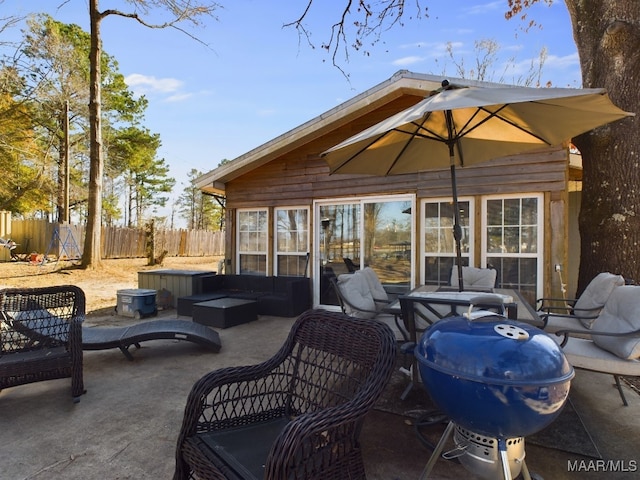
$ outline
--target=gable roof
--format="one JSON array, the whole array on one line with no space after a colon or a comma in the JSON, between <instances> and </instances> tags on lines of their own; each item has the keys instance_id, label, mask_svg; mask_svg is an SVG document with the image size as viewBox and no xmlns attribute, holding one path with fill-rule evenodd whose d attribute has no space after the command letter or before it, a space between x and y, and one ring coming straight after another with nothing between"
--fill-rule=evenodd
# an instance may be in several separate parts
<instances>
[{"instance_id":1,"label":"gable roof","mask_svg":"<svg viewBox=\"0 0 640 480\"><path fill-rule=\"evenodd\" d=\"M208 194L224 195L226 183L287 153L305 144L324 136L382 106L403 96L415 97L416 103L430 92L441 87L442 80L446 77L416 73L401 69L390 78L307 122L253 149L222 166L200 176L195 183L196 187ZM488 87L505 87L501 84L461 79L450 79L458 85ZM335 145L347 137L336 138Z\"/></svg>"}]
</instances>

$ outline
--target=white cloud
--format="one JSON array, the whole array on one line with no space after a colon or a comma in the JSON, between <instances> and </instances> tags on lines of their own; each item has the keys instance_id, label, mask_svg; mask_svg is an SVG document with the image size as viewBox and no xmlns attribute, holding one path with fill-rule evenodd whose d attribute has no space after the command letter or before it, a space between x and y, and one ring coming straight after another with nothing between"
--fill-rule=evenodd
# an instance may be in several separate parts
<instances>
[{"instance_id":1,"label":"white cloud","mask_svg":"<svg viewBox=\"0 0 640 480\"><path fill-rule=\"evenodd\" d=\"M549 55L546 59L542 68L543 76L553 74L559 71L579 67L579 58L577 52L564 56ZM537 57L519 61L508 65L513 73L522 74L527 72L532 68L532 64L537 65L539 60Z\"/></svg>"},{"instance_id":2,"label":"white cloud","mask_svg":"<svg viewBox=\"0 0 640 480\"><path fill-rule=\"evenodd\" d=\"M392 64L396 66L407 66L415 64L420 62L423 61L423 58L418 56L406 56L408 57L403 57L393 61Z\"/></svg>"},{"instance_id":3,"label":"white cloud","mask_svg":"<svg viewBox=\"0 0 640 480\"><path fill-rule=\"evenodd\" d=\"M549 55L545 61L545 67L554 68L570 68L575 67L580 65L578 53L576 52L571 54L564 56Z\"/></svg>"},{"instance_id":4,"label":"white cloud","mask_svg":"<svg viewBox=\"0 0 640 480\"><path fill-rule=\"evenodd\" d=\"M190 93L176 93L178 94L171 95L165 99L168 102L178 102L189 99L194 95Z\"/></svg>"},{"instance_id":5,"label":"white cloud","mask_svg":"<svg viewBox=\"0 0 640 480\"><path fill-rule=\"evenodd\" d=\"M474 15L477 14L483 14L490 10L495 10L500 8L506 11L506 2L503 0L498 0L478 5L473 6L466 10L466 14Z\"/></svg>"},{"instance_id":6,"label":"white cloud","mask_svg":"<svg viewBox=\"0 0 640 480\"><path fill-rule=\"evenodd\" d=\"M130 88L138 95L143 95L156 93L165 94L177 93L183 85L182 81L172 78L159 78L136 73L125 77L125 81Z\"/></svg>"}]
</instances>

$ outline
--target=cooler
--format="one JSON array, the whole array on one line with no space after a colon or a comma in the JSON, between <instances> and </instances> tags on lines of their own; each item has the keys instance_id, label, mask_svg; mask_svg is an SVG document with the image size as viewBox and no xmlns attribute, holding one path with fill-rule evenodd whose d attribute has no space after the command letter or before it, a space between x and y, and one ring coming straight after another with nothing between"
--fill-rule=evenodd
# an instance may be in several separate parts
<instances>
[{"instance_id":1,"label":"cooler","mask_svg":"<svg viewBox=\"0 0 640 480\"><path fill-rule=\"evenodd\" d=\"M153 316L157 315L156 298L156 290L148 289L125 289L117 291L117 300L116 313L123 316L132 317L138 319L147 316Z\"/></svg>"}]
</instances>

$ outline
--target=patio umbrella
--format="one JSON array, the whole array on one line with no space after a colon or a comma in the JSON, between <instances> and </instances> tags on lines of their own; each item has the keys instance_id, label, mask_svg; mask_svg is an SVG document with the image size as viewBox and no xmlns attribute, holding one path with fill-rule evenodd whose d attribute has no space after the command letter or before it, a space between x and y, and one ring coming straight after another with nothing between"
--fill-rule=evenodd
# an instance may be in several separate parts
<instances>
[{"instance_id":1,"label":"patio umbrella","mask_svg":"<svg viewBox=\"0 0 640 480\"><path fill-rule=\"evenodd\" d=\"M634 114L623 111L613 104L603 89L575 89L512 87L478 87L453 85L444 79L442 86L420 102L359 133L326 151L322 154L329 165L331 173L386 175L403 174L450 167L454 212L454 236L456 248L459 288L463 289L460 243L461 236L455 171L457 165L463 166L559 144L596 127Z\"/></svg>"}]
</instances>

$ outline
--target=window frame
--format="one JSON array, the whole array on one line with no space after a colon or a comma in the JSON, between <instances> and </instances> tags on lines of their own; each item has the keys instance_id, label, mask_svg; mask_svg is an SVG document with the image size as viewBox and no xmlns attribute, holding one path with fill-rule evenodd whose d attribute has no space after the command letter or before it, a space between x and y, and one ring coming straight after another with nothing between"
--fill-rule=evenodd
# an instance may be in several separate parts
<instances>
[{"instance_id":1,"label":"window frame","mask_svg":"<svg viewBox=\"0 0 640 480\"><path fill-rule=\"evenodd\" d=\"M457 256L454 243L452 252L443 253L427 251L426 246L426 236L427 226L425 217L427 204L434 204L453 203L453 197L430 197L420 199L420 282L422 285L426 284L426 270L425 266L427 257L435 257L454 258L454 263ZM475 262L476 225L475 204L475 197L471 196L463 196L458 198L458 204L467 202L469 206L468 224L469 239L468 246L468 253L462 253L462 257L468 259L468 265L473 266ZM450 277L446 279L448 285ZM445 285L441 282L440 285Z\"/></svg>"},{"instance_id":2,"label":"window frame","mask_svg":"<svg viewBox=\"0 0 640 480\"><path fill-rule=\"evenodd\" d=\"M236 223L237 227L236 240L236 256L237 274L258 274L263 272L256 273L256 271L248 272L243 272L241 268L242 263L240 258L244 255L252 255L257 256L264 255L264 262L265 268L264 275L267 276L269 267L269 209L265 207L259 208L246 208L238 209L236 213ZM241 251L242 237L241 223L240 219L241 215L250 212L264 213L266 217L264 224L265 243L264 250L251 250ZM261 230L256 230L256 233L260 234Z\"/></svg>"},{"instance_id":3,"label":"window frame","mask_svg":"<svg viewBox=\"0 0 640 480\"><path fill-rule=\"evenodd\" d=\"M279 258L282 256L291 256L308 258L310 254L310 225L311 219L310 217L310 206L280 206L274 208L273 218L274 232L274 245L273 247L274 263L273 267L274 275L280 275L279 268ZM301 211L305 211L306 213L305 231L306 235L305 241L306 245L304 251L297 250L294 252L279 252L279 240L278 236L280 232L278 222L279 216L279 212L284 211L292 211L290 210ZM306 275L309 274L308 269L307 268Z\"/></svg>"},{"instance_id":4,"label":"window frame","mask_svg":"<svg viewBox=\"0 0 640 480\"><path fill-rule=\"evenodd\" d=\"M533 258L537 259L535 289L535 297L539 299L542 295L544 280L545 244L544 245L545 223L545 200L544 193L536 192L529 193L499 194L482 196L481 201L481 258L484 265L489 257L507 258ZM492 200L508 200L517 199L521 200L535 198L537 202L536 246L537 252L507 252L503 253L487 252L489 240L487 230L490 226L488 224L488 202ZM499 278L502 278L502 271L498 271ZM524 225L520 222L517 227L522 228ZM519 215L522 216L522 208ZM514 288L519 289L519 286Z\"/></svg>"}]
</instances>

